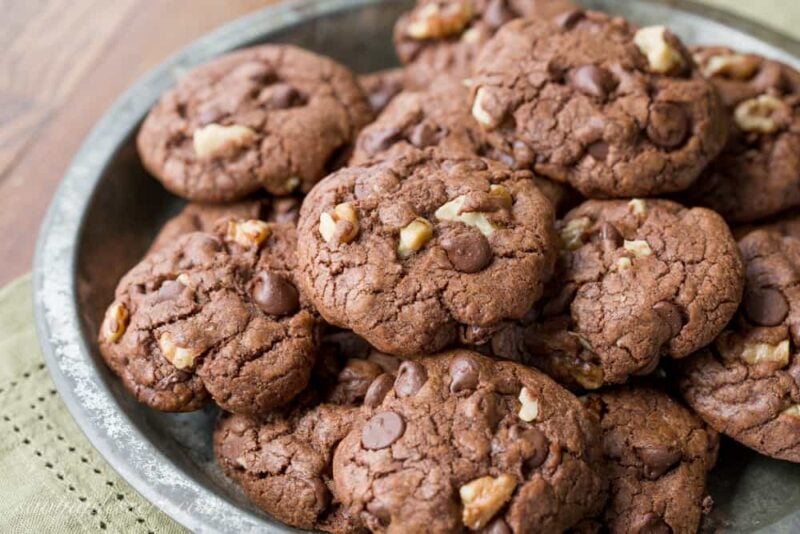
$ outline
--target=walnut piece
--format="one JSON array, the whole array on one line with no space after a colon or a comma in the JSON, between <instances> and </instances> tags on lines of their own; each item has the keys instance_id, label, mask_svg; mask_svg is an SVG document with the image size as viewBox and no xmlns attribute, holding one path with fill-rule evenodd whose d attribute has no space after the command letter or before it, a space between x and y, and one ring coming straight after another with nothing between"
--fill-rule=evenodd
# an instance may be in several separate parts
<instances>
[{"instance_id":1,"label":"walnut piece","mask_svg":"<svg viewBox=\"0 0 800 534\"><path fill-rule=\"evenodd\" d=\"M634 36L634 43L647 58L649 65L651 71L660 74L667 74L679 69L684 65L684 59L680 52L673 46L668 41L666 37L666 28L663 26L650 26L639 29Z\"/></svg>"},{"instance_id":2,"label":"walnut piece","mask_svg":"<svg viewBox=\"0 0 800 534\"><path fill-rule=\"evenodd\" d=\"M790 354L790 342L787 338L776 345L772 345L767 343L758 343L746 344L740 356L742 360L751 365L765 362L778 363L782 367L788 365Z\"/></svg>"},{"instance_id":3,"label":"walnut piece","mask_svg":"<svg viewBox=\"0 0 800 534\"><path fill-rule=\"evenodd\" d=\"M399 257L404 259L409 257L414 253L421 249L433 236L433 227L431 223L424 218L418 217L400 230L400 236L397 251Z\"/></svg>"},{"instance_id":4,"label":"walnut piece","mask_svg":"<svg viewBox=\"0 0 800 534\"><path fill-rule=\"evenodd\" d=\"M187 369L193 367L195 360L203 351L203 349L182 347L175 343L170 333L164 332L158 339L159 347L164 357L178 369Z\"/></svg>"},{"instance_id":5,"label":"walnut piece","mask_svg":"<svg viewBox=\"0 0 800 534\"><path fill-rule=\"evenodd\" d=\"M244 247L258 247L268 238L271 232L269 224L263 221L254 219L248 220L232 220L228 222L226 237L227 240L232 241Z\"/></svg>"},{"instance_id":6,"label":"walnut piece","mask_svg":"<svg viewBox=\"0 0 800 534\"><path fill-rule=\"evenodd\" d=\"M721 76L739 80L746 80L753 76L759 66L760 61L756 57L740 54L730 53L732 54L721 54L709 57L702 69L702 74L706 77ZM703 62L699 61L696 63L700 64Z\"/></svg>"},{"instance_id":7,"label":"walnut piece","mask_svg":"<svg viewBox=\"0 0 800 534\"><path fill-rule=\"evenodd\" d=\"M406 30L407 35L415 40L438 39L457 34L465 28L472 18L473 10L471 0L460 0L456 2L450 2L442 6L437 3L430 3L411 13L411 19Z\"/></svg>"},{"instance_id":8,"label":"walnut piece","mask_svg":"<svg viewBox=\"0 0 800 534\"><path fill-rule=\"evenodd\" d=\"M353 241L358 234L359 230L359 222L358 215L352 204L345 202L336 205L330 213L326 212L321 213L320 218L319 232L323 239L328 243L348 243Z\"/></svg>"},{"instance_id":9,"label":"walnut piece","mask_svg":"<svg viewBox=\"0 0 800 534\"><path fill-rule=\"evenodd\" d=\"M636 258L643 258L651 255L652 251L647 241L641 240L625 240L623 244L624 249L632 254Z\"/></svg>"},{"instance_id":10,"label":"walnut piece","mask_svg":"<svg viewBox=\"0 0 800 534\"><path fill-rule=\"evenodd\" d=\"M511 497L516 487L516 479L513 475L503 474L497 477L485 476L474 480L461 487L459 492L463 507L462 519L465 526L474 531L483 528L505 504Z\"/></svg>"},{"instance_id":11,"label":"walnut piece","mask_svg":"<svg viewBox=\"0 0 800 534\"><path fill-rule=\"evenodd\" d=\"M734 111L734 119L737 125L744 131L765 134L774 133L778 128L778 122L773 118L773 114L777 111L783 108L784 104L781 100L773 96L764 94L754 98L746 100L737 105Z\"/></svg>"},{"instance_id":12,"label":"walnut piece","mask_svg":"<svg viewBox=\"0 0 800 534\"><path fill-rule=\"evenodd\" d=\"M124 333L128 324L130 318L128 310L123 303L114 302L108 309L106 313L103 325L104 338L109 343L116 343Z\"/></svg>"},{"instance_id":13,"label":"walnut piece","mask_svg":"<svg viewBox=\"0 0 800 534\"><path fill-rule=\"evenodd\" d=\"M795 404L791 406L782 411L782 414L785 415L793 417L800 418L800 405Z\"/></svg>"},{"instance_id":14,"label":"walnut piece","mask_svg":"<svg viewBox=\"0 0 800 534\"><path fill-rule=\"evenodd\" d=\"M438 208L434 214L439 221L460 222L476 228L486 236L491 235L497 228L486 218L485 214L478 212L460 212L466 198L464 194L449 201Z\"/></svg>"},{"instance_id":15,"label":"walnut piece","mask_svg":"<svg viewBox=\"0 0 800 534\"><path fill-rule=\"evenodd\" d=\"M538 399L536 399L528 388L523 387L520 392L518 399L520 401L521 405L518 415L520 419L526 422L530 422L537 419L539 412L539 406Z\"/></svg>"},{"instance_id":16,"label":"walnut piece","mask_svg":"<svg viewBox=\"0 0 800 534\"><path fill-rule=\"evenodd\" d=\"M634 198L628 202L628 204L633 214L640 216L646 216L648 212L648 207L646 201L638 198Z\"/></svg>"},{"instance_id":17,"label":"walnut piece","mask_svg":"<svg viewBox=\"0 0 800 534\"><path fill-rule=\"evenodd\" d=\"M489 90L481 86L476 92L471 110L472 115L479 124L488 129L493 129L500 125L501 120L490 113L487 109L487 102L490 97Z\"/></svg>"},{"instance_id":18,"label":"walnut piece","mask_svg":"<svg viewBox=\"0 0 800 534\"><path fill-rule=\"evenodd\" d=\"M193 144L194 150L197 156L203 158L209 158L232 153L254 142L256 138L256 132L246 126L236 125L225 126L213 123L194 131L193 137Z\"/></svg>"},{"instance_id":19,"label":"walnut piece","mask_svg":"<svg viewBox=\"0 0 800 534\"><path fill-rule=\"evenodd\" d=\"M570 220L566 224L560 231L560 235L563 248L570 251L578 249L584 244L583 237L593 223L589 217L582 217Z\"/></svg>"}]
</instances>

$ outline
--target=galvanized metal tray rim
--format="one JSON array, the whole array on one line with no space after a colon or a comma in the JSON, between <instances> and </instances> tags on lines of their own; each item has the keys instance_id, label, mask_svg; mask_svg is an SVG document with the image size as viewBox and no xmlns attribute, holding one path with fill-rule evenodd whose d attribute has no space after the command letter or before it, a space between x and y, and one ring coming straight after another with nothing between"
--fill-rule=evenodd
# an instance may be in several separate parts
<instances>
[{"instance_id":1,"label":"galvanized metal tray rim","mask_svg":"<svg viewBox=\"0 0 800 534\"><path fill-rule=\"evenodd\" d=\"M233 505L194 481L152 444L131 421L97 375L89 344L93 342L93 335L82 332L75 274L79 241L87 208L110 159L127 141L141 119L160 94L172 84L175 74L223 53L305 20L380 3L382 0L292 0L257 12L230 23L196 41L166 61L123 94L92 130L67 171L42 224L35 255L33 284L36 325L45 360L58 390L75 420L92 444L137 491L186 527L197 532L235 532L264 531L264 518ZM800 42L741 17L687 0L639 0L651 4L663 4L737 28L792 54L795 65L800 55ZM272 522L267 531L289 532L294 530ZM795 526L799 515L795 513L790 522Z\"/></svg>"}]
</instances>

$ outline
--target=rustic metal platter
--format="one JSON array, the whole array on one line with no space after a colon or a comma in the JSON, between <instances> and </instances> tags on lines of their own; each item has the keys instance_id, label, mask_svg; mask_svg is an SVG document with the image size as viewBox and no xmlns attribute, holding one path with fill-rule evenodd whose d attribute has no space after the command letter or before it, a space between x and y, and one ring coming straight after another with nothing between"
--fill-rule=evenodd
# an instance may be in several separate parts
<instances>
[{"instance_id":1,"label":"rustic metal platter","mask_svg":"<svg viewBox=\"0 0 800 534\"><path fill-rule=\"evenodd\" d=\"M183 525L196 532L293 532L254 508L224 477L213 462L210 435L216 413L213 408L189 414L161 414L138 405L103 365L94 340L97 327L119 277L139 259L161 223L183 205L146 174L137 158L133 141L138 124L152 104L187 69L233 49L262 42L290 42L331 56L361 73L394 65L395 60L391 44L392 22L411 4L411 0L295 0L268 8L224 26L182 50L128 90L96 125L71 164L51 205L40 234L34 268L34 297L39 337L49 370L70 412L94 446L136 490ZM716 506L706 528L735 532L800 532L800 465L765 459L727 440L709 484ZM641 24L666 24L690 44L724 44L770 56L800 66L800 42L728 14L682 0L584 0L586 6L624 15Z\"/></svg>"}]
</instances>

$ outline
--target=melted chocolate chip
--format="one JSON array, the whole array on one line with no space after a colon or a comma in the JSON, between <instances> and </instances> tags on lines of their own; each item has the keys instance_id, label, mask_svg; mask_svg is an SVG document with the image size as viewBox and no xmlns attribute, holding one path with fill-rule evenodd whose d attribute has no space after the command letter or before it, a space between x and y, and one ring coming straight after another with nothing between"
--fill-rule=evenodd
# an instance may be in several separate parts
<instances>
[{"instance_id":1,"label":"melted chocolate chip","mask_svg":"<svg viewBox=\"0 0 800 534\"><path fill-rule=\"evenodd\" d=\"M450 390L453 394L464 390L471 390L476 388L479 382L480 373L480 369L476 361L469 356L459 355L453 359L449 367L449 372L451 377Z\"/></svg>"},{"instance_id":2,"label":"melted chocolate chip","mask_svg":"<svg viewBox=\"0 0 800 534\"><path fill-rule=\"evenodd\" d=\"M280 316L292 314L298 310L299 306L299 298L297 290L291 282L279 274L263 271L257 275L252 292L253 299L260 309L266 313Z\"/></svg>"},{"instance_id":3,"label":"melted chocolate chip","mask_svg":"<svg viewBox=\"0 0 800 534\"><path fill-rule=\"evenodd\" d=\"M374 408L381 404L386 395L391 389L394 382L393 376L387 373L383 373L373 380L369 386L364 397L364 405L370 408Z\"/></svg>"},{"instance_id":4,"label":"melted chocolate chip","mask_svg":"<svg viewBox=\"0 0 800 534\"><path fill-rule=\"evenodd\" d=\"M502 517L498 517L489 523L481 532L484 534L513 534L510 528L506 522Z\"/></svg>"},{"instance_id":5,"label":"melted chocolate chip","mask_svg":"<svg viewBox=\"0 0 800 534\"><path fill-rule=\"evenodd\" d=\"M400 438L404 434L405 428L405 422L401 415L394 412L382 412L375 415L367 422L362 431L361 441L363 446L368 449L377 450L388 447Z\"/></svg>"},{"instance_id":6,"label":"melted chocolate chip","mask_svg":"<svg viewBox=\"0 0 800 534\"><path fill-rule=\"evenodd\" d=\"M269 109L286 109L304 104L304 99L297 89L285 83L278 83L265 90L264 103Z\"/></svg>"},{"instance_id":7,"label":"melted chocolate chip","mask_svg":"<svg viewBox=\"0 0 800 534\"><path fill-rule=\"evenodd\" d=\"M605 69L594 65L590 64L582 66L575 70L571 78L571 82L574 87L586 95L592 96L601 100L605 100L613 89L615 85L615 81L610 72Z\"/></svg>"},{"instance_id":8,"label":"melted chocolate chip","mask_svg":"<svg viewBox=\"0 0 800 534\"><path fill-rule=\"evenodd\" d=\"M681 331L683 327L683 319L680 309L673 303L665 301L661 301L653 306L653 310L669 325L672 337L677 336Z\"/></svg>"},{"instance_id":9,"label":"melted chocolate chip","mask_svg":"<svg viewBox=\"0 0 800 534\"><path fill-rule=\"evenodd\" d=\"M615 250L621 246L622 246L624 240L622 235L614 225L608 222L603 222L600 229L598 236L604 247L610 250Z\"/></svg>"},{"instance_id":10,"label":"melted chocolate chip","mask_svg":"<svg viewBox=\"0 0 800 534\"><path fill-rule=\"evenodd\" d=\"M445 251L449 260L457 271L468 273L473 273L481 271L491 263L493 256L491 247L485 236L476 230L475 230L446 235L440 240L440 244Z\"/></svg>"},{"instance_id":11,"label":"melted chocolate chip","mask_svg":"<svg viewBox=\"0 0 800 534\"><path fill-rule=\"evenodd\" d=\"M651 141L660 147L668 149L675 148L683 142L689 129L689 121L685 111L681 106L666 102L658 102L651 105L649 121L646 132Z\"/></svg>"},{"instance_id":12,"label":"melted chocolate chip","mask_svg":"<svg viewBox=\"0 0 800 534\"><path fill-rule=\"evenodd\" d=\"M682 456L680 451L671 449L665 446L654 446L652 447L641 447L636 449L637 454L644 464L644 474L646 478L653 480L659 478L673 467L680 460Z\"/></svg>"},{"instance_id":13,"label":"melted chocolate chip","mask_svg":"<svg viewBox=\"0 0 800 534\"><path fill-rule=\"evenodd\" d=\"M536 428L526 428L515 424L509 431L509 437L515 441L519 441L524 444L523 450L525 455L524 465L529 470L535 469L541 465L547 457L549 450L549 441L543 432Z\"/></svg>"},{"instance_id":14,"label":"melted chocolate chip","mask_svg":"<svg viewBox=\"0 0 800 534\"><path fill-rule=\"evenodd\" d=\"M754 323L761 326L776 326L781 324L789 313L789 306L787 300L781 292L772 288L760 288L756 287L752 288L748 287L744 299L744 308L747 318Z\"/></svg>"},{"instance_id":15,"label":"melted chocolate chip","mask_svg":"<svg viewBox=\"0 0 800 534\"><path fill-rule=\"evenodd\" d=\"M373 381L381 374L382 370L376 363L361 359L349 359L339 374L337 388L341 393L343 401L348 404L355 404L364 399Z\"/></svg>"},{"instance_id":16,"label":"melted chocolate chip","mask_svg":"<svg viewBox=\"0 0 800 534\"><path fill-rule=\"evenodd\" d=\"M585 12L582 9L574 8L559 14L553 20L558 26L564 29L570 29L585 16Z\"/></svg>"},{"instance_id":17,"label":"melted chocolate chip","mask_svg":"<svg viewBox=\"0 0 800 534\"><path fill-rule=\"evenodd\" d=\"M395 380L394 387L398 397L408 397L417 393L427 381L427 373L425 369L421 364L411 361L405 361L399 366L397 379Z\"/></svg>"},{"instance_id":18,"label":"melted chocolate chip","mask_svg":"<svg viewBox=\"0 0 800 534\"><path fill-rule=\"evenodd\" d=\"M510 10L506 4L506 0L490 0L484 11L483 19L492 30L497 30L507 22L515 18L515 14Z\"/></svg>"},{"instance_id":19,"label":"melted chocolate chip","mask_svg":"<svg viewBox=\"0 0 800 534\"><path fill-rule=\"evenodd\" d=\"M409 136L410 143L416 147L423 148L436 144L440 140L442 132L437 128L426 122L423 122L414 127L414 128Z\"/></svg>"},{"instance_id":20,"label":"melted chocolate chip","mask_svg":"<svg viewBox=\"0 0 800 534\"><path fill-rule=\"evenodd\" d=\"M374 155L378 153L386 150L390 147L402 137L402 131L396 127L390 127L382 129L370 131L362 140L362 146L365 152L370 155Z\"/></svg>"},{"instance_id":21,"label":"melted chocolate chip","mask_svg":"<svg viewBox=\"0 0 800 534\"><path fill-rule=\"evenodd\" d=\"M588 153L595 159L599 161L605 161L608 155L609 151L609 146L607 142L600 140L602 141L597 141L589 145L587 148Z\"/></svg>"},{"instance_id":22,"label":"melted chocolate chip","mask_svg":"<svg viewBox=\"0 0 800 534\"><path fill-rule=\"evenodd\" d=\"M186 287L180 282L176 280L167 280L162 284L157 293L155 301L157 303L173 300L179 296L183 292Z\"/></svg>"}]
</instances>

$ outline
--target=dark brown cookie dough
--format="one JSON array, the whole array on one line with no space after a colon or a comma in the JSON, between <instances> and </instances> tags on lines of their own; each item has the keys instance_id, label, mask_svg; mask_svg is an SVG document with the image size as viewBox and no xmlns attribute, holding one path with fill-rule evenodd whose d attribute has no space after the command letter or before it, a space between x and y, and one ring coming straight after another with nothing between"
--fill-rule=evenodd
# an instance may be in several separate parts
<instances>
[{"instance_id":1,"label":"dark brown cookie dough","mask_svg":"<svg viewBox=\"0 0 800 534\"><path fill-rule=\"evenodd\" d=\"M778 226L755 230L740 240L739 245L746 263L746 283L743 303L735 319L717 339L714 345L681 363L681 391L692 408L714 428L762 454L800 463L800 318L800 228L795 224L783 226L795 232L781 233Z\"/></svg>"},{"instance_id":2,"label":"dark brown cookie dough","mask_svg":"<svg viewBox=\"0 0 800 534\"><path fill-rule=\"evenodd\" d=\"M492 341L492 350L499 356L519 359L541 368L562 383L593 389L605 383L623 383L631 374L647 374L657 366L660 356L683 358L711 342L733 316L741 300L744 274L742 262L730 230L718 214L703 208L687 209L671 201L635 199L631 201L588 201L572 211L558 224L563 246L553 282L545 296L524 321L497 333Z\"/></svg>"},{"instance_id":3,"label":"dark brown cookie dough","mask_svg":"<svg viewBox=\"0 0 800 534\"><path fill-rule=\"evenodd\" d=\"M295 268L296 231L293 225L250 220L231 220L216 233L195 232L181 236L173 243L148 255L120 281L99 333L100 350L106 361L140 402L161 411L190 411L202 407L210 397L225 410L245 414L260 414L291 401L306 385L317 353L318 339L316 315L297 290Z\"/></svg>"},{"instance_id":4,"label":"dark brown cookie dough","mask_svg":"<svg viewBox=\"0 0 800 534\"><path fill-rule=\"evenodd\" d=\"M450 533L489 527L489 532L559 532L600 511L605 498L599 435L596 422L575 397L538 372L511 362L496 362L472 352L461 350L401 364L395 381L378 404L369 409L340 444L334 457L335 492L351 515L359 518L372 532L413 532Z\"/></svg>"},{"instance_id":5,"label":"dark brown cookie dough","mask_svg":"<svg viewBox=\"0 0 800 534\"><path fill-rule=\"evenodd\" d=\"M518 167L530 168L547 177L570 184L586 196L593 198L652 196L686 189L721 149L727 136L724 110L712 86L700 75L682 44L663 27L650 27L637 30L623 19L595 12L574 12L556 24L538 20L515 20L505 26L483 49L475 64L471 112L486 130L489 142L502 152L513 154Z\"/></svg>"},{"instance_id":6,"label":"dark brown cookie dough","mask_svg":"<svg viewBox=\"0 0 800 534\"><path fill-rule=\"evenodd\" d=\"M574 8L574 4L566 0L418 0L412 10L398 19L395 26L394 37L397 54L403 63L407 64L406 71L407 85L416 88L423 88L443 72L460 80L470 77L473 62L483 44L505 23L519 17L533 17L548 20Z\"/></svg>"},{"instance_id":7,"label":"dark brown cookie dough","mask_svg":"<svg viewBox=\"0 0 800 534\"><path fill-rule=\"evenodd\" d=\"M342 150L346 150L360 129L371 117L371 110L353 75L344 67L327 58L287 45L264 45L228 54L190 71L153 108L141 128L137 141L139 152L146 168L174 193L192 200L215 202L236 200L262 188L274 194L286 194L296 190L307 191L337 164Z\"/></svg>"},{"instance_id":8,"label":"dark brown cookie dough","mask_svg":"<svg viewBox=\"0 0 800 534\"><path fill-rule=\"evenodd\" d=\"M685 196L689 202L711 207L732 222L751 222L800 205L800 73L787 65L752 54L740 54L723 46L694 49L696 59L702 71L718 89L728 113L731 134L724 150Z\"/></svg>"},{"instance_id":9,"label":"dark brown cookie dough","mask_svg":"<svg viewBox=\"0 0 800 534\"><path fill-rule=\"evenodd\" d=\"M358 81L364 93L367 97L373 111L376 115L384 110L396 95L400 93L405 87L405 73L403 69L399 68L392 68L359 76Z\"/></svg>"},{"instance_id":10,"label":"dark brown cookie dough","mask_svg":"<svg viewBox=\"0 0 800 534\"><path fill-rule=\"evenodd\" d=\"M214 435L214 446L217 460L225 473L240 485L248 496L257 506L281 521L295 527L337 533L361 532L366 530L342 508L333 494L331 467L334 449L360 416L359 408L370 390L387 381L391 385L399 360L378 353L364 341L350 332L329 332L323 338L320 353L310 386L287 412L273 413L261 420L239 415L223 415L218 422Z\"/></svg>"},{"instance_id":11,"label":"dark brown cookie dough","mask_svg":"<svg viewBox=\"0 0 800 534\"><path fill-rule=\"evenodd\" d=\"M257 219L282 223L296 224L299 214L301 199L293 197L276 197L269 199L256 199L227 204L213 204L189 203L182 209L180 213L166 222L152 243L149 250L154 251L162 248L174 242L179 236L193 232L213 232L220 224L229 219Z\"/></svg>"},{"instance_id":12,"label":"dark brown cookie dough","mask_svg":"<svg viewBox=\"0 0 800 534\"><path fill-rule=\"evenodd\" d=\"M690 534L698 531L706 485L706 474L715 464L718 441L716 432L706 428L698 418L663 392L647 387L630 387L610 390L588 396L585 402L587 407L599 417L603 434L602 441L608 469L610 499L601 522L609 533L632 534L661 533Z\"/></svg>"},{"instance_id":13,"label":"dark brown cookie dough","mask_svg":"<svg viewBox=\"0 0 800 534\"><path fill-rule=\"evenodd\" d=\"M511 171L498 163L479 159L445 159L423 154L363 167L345 168L325 179L305 198L299 224L298 257L305 292L328 323L354 330L381 351L404 356L433 353L456 341L459 325L488 326L524 315L541 293L543 284L551 273L555 239L552 231L552 206L533 184L530 173Z\"/></svg>"}]
</instances>

